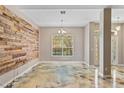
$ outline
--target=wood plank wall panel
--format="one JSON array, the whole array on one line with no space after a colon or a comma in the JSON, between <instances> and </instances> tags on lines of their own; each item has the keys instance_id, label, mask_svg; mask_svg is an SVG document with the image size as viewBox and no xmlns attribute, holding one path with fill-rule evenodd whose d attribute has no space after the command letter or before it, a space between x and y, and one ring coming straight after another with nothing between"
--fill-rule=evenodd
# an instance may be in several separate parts
<instances>
[{"instance_id":1,"label":"wood plank wall panel","mask_svg":"<svg viewBox=\"0 0 124 93\"><path fill-rule=\"evenodd\" d=\"M39 31L33 27L32 26L32 25L21 18L17 16L14 14L4 6L0 6L0 75L1 75L7 72L25 64L27 62L36 58L38 58L39 55L38 50L39 49L38 45Z\"/></svg>"}]
</instances>

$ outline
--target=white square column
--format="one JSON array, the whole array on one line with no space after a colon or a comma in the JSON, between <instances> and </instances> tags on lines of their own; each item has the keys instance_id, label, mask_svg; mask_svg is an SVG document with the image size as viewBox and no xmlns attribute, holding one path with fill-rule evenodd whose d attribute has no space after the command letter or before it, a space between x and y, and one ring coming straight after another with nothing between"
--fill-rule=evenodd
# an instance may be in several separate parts
<instances>
[{"instance_id":1,"label":"white square column","mask_svg":"<svg viewBox=\"0 0 124 93\"><path fill-rule=\"evenodd\" d=\"M99 48L99 75L103 77L104 78L112 77L111 76L111 8L104 8L101 13L100 26L100 36L99 45L100 43Z\"/></svg>"}]
</instances>

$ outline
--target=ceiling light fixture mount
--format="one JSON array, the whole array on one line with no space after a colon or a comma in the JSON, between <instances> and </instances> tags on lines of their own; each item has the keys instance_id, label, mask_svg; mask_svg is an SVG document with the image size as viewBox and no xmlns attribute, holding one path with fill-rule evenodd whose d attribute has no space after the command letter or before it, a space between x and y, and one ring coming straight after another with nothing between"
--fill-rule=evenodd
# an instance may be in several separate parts
<instances>
[{"instance_id":1,"label":"ceiling light fixture mount","mask_svg":"<svg viewBox=\"0 0 124 93\"><path fill-rule=\"evenodd\" d=\"M66 12L67 11L63 10L59 12L62 14L66 14Z\"/></svg>"}]
</instances>

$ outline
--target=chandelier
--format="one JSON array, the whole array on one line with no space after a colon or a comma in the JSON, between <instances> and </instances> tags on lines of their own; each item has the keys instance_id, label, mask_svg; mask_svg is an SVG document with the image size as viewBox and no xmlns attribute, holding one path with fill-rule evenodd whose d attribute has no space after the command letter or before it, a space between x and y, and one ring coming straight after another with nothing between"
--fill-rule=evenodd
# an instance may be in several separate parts
<instances>
[{"instance_id":1,"label":"chandelier","mask_svg":"<svg viewBox=\"0 0 124 93\"><path fill-rule=\"evenodd\" d=\"M119 23L119 21L120 17L117 17L117 22L118 24L115 29L118 31L120 31L121 27Z\"/></svg>"},{"instance_id":2,"label":"chandelier","mask_svg":"<svg viewBox=\"0 0 124 93\"><path fill-rule=\"evenodd\" d=\"M58 34L65 34L68 33L64 30L63 25L64 20L62 18L61 21L61 25L59 31L58 29ZM60 11L60 14L63 15L67 12L65 11Z\"/></svg>"},{"instance_id":3,"label":"chandelier","mask_svg":"<svg viewBox=\"0 0 124 93\"><path fill-rule=\"evenodd\" d=\"M67 33L62 26L63 20L61 20L61 27L58 31L58 34L66 34Z\"/></svg>"}]
</instances>

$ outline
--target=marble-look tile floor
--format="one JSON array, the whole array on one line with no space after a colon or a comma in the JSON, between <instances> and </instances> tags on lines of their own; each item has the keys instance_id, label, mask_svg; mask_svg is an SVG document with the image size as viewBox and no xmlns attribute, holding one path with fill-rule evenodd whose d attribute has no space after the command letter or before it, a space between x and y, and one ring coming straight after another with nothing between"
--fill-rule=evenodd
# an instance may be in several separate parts
<instances>
[{"instance_id":1,"label":"marble-look tile floor","mask_svg":"<svg viewBox=\"0 0 124 93\"><path fill-rule=\"evenodd\" d=\"M98 76L98 68L92 67L87 67L87 66L80 63L42 63L33 68L29 73L23 74L25 75L19 78L18 78L9 84L7 87L20 88L98 88L96 87L103 88L110 88L115 87L119 88L124 87L124 67L120 67L114 66L112 68L112 77L111 79L107 79L105 80L99 77Z\"/></svg>"}]
</instances>

